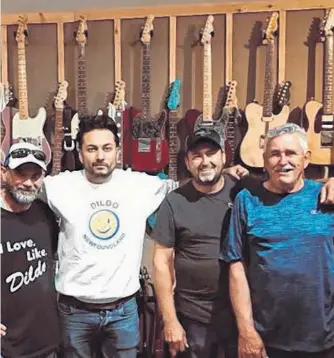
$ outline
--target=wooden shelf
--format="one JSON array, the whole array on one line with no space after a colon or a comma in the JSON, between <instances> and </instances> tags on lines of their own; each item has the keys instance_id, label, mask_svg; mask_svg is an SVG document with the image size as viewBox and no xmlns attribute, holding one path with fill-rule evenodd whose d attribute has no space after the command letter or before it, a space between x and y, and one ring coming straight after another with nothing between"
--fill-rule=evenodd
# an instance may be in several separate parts
<instances>
[{"instance_id":1,"label":"wooden shelf","mask_svg":"<svg viewBox=\"0 0 334 358\"><path fill-rule=\"evenodd\" d=\"M79 12L55 12L25 13L28 17L28 23L59 23L74 22L78 20L80 16L84 15L89 20L125 19L132 18L143 18L150 14L156 17L177 16L185 16L211 14L238 13L289 10L312 9L321 9L333 7L333 0L278 0L276 1L233 2L209 4L194 4L172 5L145 7L116 9L84 9ZM8 25L17 23L18 16L23 14L5 14L1 16L2 21L2 25Z\"/></svg>"}]
</instances>

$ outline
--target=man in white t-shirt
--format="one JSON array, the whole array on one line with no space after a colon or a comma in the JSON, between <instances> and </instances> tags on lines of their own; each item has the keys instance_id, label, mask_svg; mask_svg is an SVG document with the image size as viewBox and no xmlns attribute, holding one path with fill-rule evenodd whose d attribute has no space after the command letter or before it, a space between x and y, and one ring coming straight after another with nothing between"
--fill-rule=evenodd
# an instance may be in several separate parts
<instances>
[{"instance_id":1,"label":"man in white t-shirt","mask_svg":"<svg viewBox=\"0 0 334 358\"><path fill-rule=\"evenodd\" d=\"M139 271L141 262L146 220L157 209L167 193L176 188L179 184L171 180L162 180L157 177L129 170L116 169L119 144L116 124L108 117L103 115L90 118L85 118L80 121L78 138L80 160L85 168L81 171L67 172L45 178L44 185L41 196L60 219L60 228L58 252L59 260L59 270L56 277L56 288L59 293L59 306L63 327L65 357L76 357L85 358L92 357L92 343L97 335L102 356L106 358L116 357L125 358L135 358L139 337L139 326L135 295L139 288ZM237 167L234 174L246 174L247 170Z\"/></svg>"}]
</instances>

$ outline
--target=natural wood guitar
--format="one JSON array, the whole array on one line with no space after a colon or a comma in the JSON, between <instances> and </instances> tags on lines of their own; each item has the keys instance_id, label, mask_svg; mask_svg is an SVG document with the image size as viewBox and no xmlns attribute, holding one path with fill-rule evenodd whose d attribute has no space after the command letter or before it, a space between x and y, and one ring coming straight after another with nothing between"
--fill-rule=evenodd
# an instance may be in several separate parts
<instances>
[{"instance_id":1,"label":"natural wood guitar","mask_svg":"<svg viewBox=\"0 0 334 358\"><path fill-rule=\"evenodd\" d=\"M290 110L288 106L284 105L280 113L276 115L273 114L273 101L275 89L274 71L274 67L276 63L274 59L275 41L276 34L278 27L278 13L274 12L271 16L264 34L263 44L267 45L266 46L265 83L264 92L264 101L263 106L256 103L252 103L248 104L245 110L245 114L248 125L248 129L245 136L242 141L240 148L240 155L242 160L247 166L257 168L262 168L264 164L263 159L263 140L269 129L279 126L287 122Z\"/></svg>"},{"instance_id":2,"label":"natural wood guitar","mask_svg":"<svg viewBox=\"0 0 334 358\"><path fill-rule=\"evenodd\" d=\"M16 38L18 50L18 66L19 110L14 116L12 120L12 139L13 143L21 141L30 142L41 148L46 155L46 159L47 165L51 160L51 148L44 134L43 130L46 119L46 111L44 107L40 108L36 117L34 118L29 117L28 104L27 79L26 72L26 63L25 40L28 34L27 25L27 18L20 16L18 28L16 34Z\"/></svg>"},{"instance_id":3,"label":"natural wood guitar","mask_svg":"<svg viewBox=\"0 0 334 358\"><path fill-rule=\"evenodd\" d=\"M71 132L72 140L74 141L78 132L79 128L80 117L83 116L88 115L87 100L87 78L85 50L86 50L88 32L87 27L87 22L85 17L81 17L80 19L78 28L75 34L75 38L77 43L77 89L76 94L77 100L76 107L77 111L72 118L71 123Z\"/></svg>"},{"instance_id":4,"label":"natural wood guitar","mask_svg":"<svg viewBox=\"0 0 334 358\"><path fill-rule=\"evenodd\" d=\"M307 133L309 147L311 151L311 164L322 165L334 165L334 125L333 102L333 81L334 51L334 9L332 9L327 11L325 18L321 25L320 29L323 41L325 42L325 54L324 77L323 104L320 103L314 100L308 102L305 107L305 112L308 120L309 126Z\"/></svg>"}]
</instances>

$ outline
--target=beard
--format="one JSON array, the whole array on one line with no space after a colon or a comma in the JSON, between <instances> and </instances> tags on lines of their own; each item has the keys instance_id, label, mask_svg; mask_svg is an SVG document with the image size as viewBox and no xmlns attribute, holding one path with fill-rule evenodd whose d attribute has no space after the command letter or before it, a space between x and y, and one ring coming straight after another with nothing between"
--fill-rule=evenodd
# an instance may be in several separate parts
<instances>
[{"instance_id":1,"label":"beard","mask_svg":"<svg viewBox=\"0 0 334 358\"><path fill-rule=\"evenodd\" d=\"M111 166L104 164L96 163L92 163L94 164L90 167L85 168L85 169L92 179L93 178L94 178L98 180L98 181L109 178L113 171L115 167L111 165Z\"/></svg>"},{"instance_id":2,"label":"beard","mask_svg":"<svg viewBox=\"0 0 334 358\"><path fill-rule=\"evenodd\" d=\"M39 191L39 190L30 191L21 189L13 188L12 187L9 191L14 200L19 204L25 204L23 205L31 204L37 198Z\"/></svg>"},{"instance_id":3,"label":"beard","mask_svg":"<svg viewBox=\"0 0 334 358\"><path fill-rule=\"evenodd\" d=\"M222 175L222 171L224 170L219 170L221 171L217 172L213 169L210 173L204 173L200 170L194 179L198 184L206 186L212 186L216 184L220 179Z\"/></svg>"}]
</instances>

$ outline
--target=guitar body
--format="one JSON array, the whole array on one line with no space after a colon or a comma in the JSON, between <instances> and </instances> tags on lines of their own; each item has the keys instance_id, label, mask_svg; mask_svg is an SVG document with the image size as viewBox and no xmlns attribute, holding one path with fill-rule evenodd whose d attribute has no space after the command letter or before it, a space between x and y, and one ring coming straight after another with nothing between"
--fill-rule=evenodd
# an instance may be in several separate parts
<instances>
[{"instance_id":1,"label":"guitar body","mask_svg":"<svg viewBox=\"0 0 334 358\"><path fill-rule=\"evenodd\" d=\"M226 138L227 137L226 133L228 117L226 117L224 113L222 113L219 119L213 121L212 124L212 128L219 133L219 135L223 138L225 138L224 146L226 156L225 167L228 167L232 161L232 152L231 147L227 139ZM203 120L203 115L201 114L197 119L195 124L195 128L193 129L197 129L199 127L204 126L209 122Z\"/></svg>"},{"instance_id":2,"label":"guitar body","mask_svg":"<svg viewBox=\"0 0 334 358\"><path fill-rule=\"evenodd\" d=\"M38 112L37 116L34 118L20 119L19 113L15 114L12 121L12 139L13 143L21 141L27 141L32 143L40 147L46 155L46 161L48 165L51 160L51 149L49 144L44 134L43 129L46 119L46 111L44 107L41 107Z\"/></svg>"},{"instance_id":3,"label":"guitar body","mask_svg":"<svg viewBox=\"0 0 334 358\"><path fill-rule=\"evenodd\" d=\"M289 115L289 106L283 106L282 111L277 115L273 115L273 119L272 122L266 122L262 121L263 107L256 103L249 103L245 110L245 114L248 125L247 133L243 139L240 148L240 155L242 160L247 166L257 168L262 168L264 164L263 159L263 139L267 131L272 128L282 125L287 122Z\"/></svg>"},{"instance_id":4,"label":"guitar body","mask_svg":"<svg viewBox=\"0 0 334 358\"><path fill-rule=\"evenodd\" d=\"M307 133L308 144L311 152L311 159L310 163L317 165L330 165L334 164L334 146L331 148L321 147L321 117L323 113L323 105L316 101L308 101L305 107L305 112L308 120L309 126Z\"/></svg>"},{"instance_id":5,"label":"guitar body","mask_svg":"<svg viewBox=\"0 0 334 358\"><path fill-rule=\"evenodd\" d=\"M1 160L3 161L5 158L7 154L12 143L11 135L12 129L12 118L18 111L18 109L11 107L7 107L3 110L2 115L2 125L3 127L1 131L5 130L4 131L4 135L2 139L1 146Z\"/></svg>"},{"instance_id":6,"label":"guitar body","mask_svg":"<svg viewBox=\"0 0 334 358\"><path fill-rule=\"evenodd\" d=\"M163 170L168 164L168 142L166 138L165 131L167 118L167 113L164 109L158 118L150 121L141 119L141 114L139 113L133 121L132 128L136 136L132 135L131 146L131 168L134 170L150 172L155 173ZM140 129L138 134L138 128Z\"/></svg>"}]
</instances>

